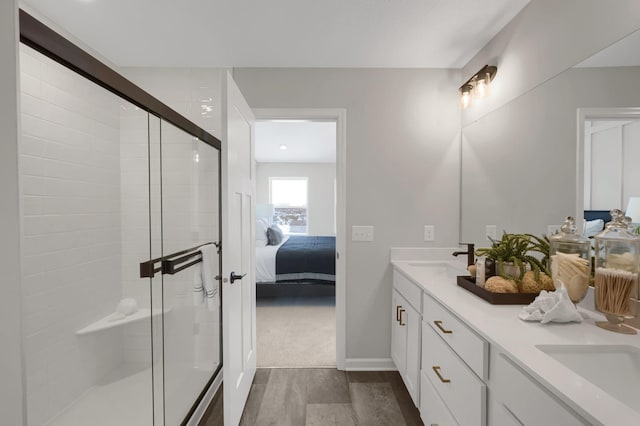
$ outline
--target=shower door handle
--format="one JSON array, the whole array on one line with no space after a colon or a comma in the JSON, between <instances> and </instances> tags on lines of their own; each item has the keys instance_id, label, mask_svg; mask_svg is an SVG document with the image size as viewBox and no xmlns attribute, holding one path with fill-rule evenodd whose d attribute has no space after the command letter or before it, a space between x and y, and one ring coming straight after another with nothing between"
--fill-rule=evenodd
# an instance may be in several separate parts
<instances>
[{"instance_id":1,"label":"shower door handle","mask_svg":"<svg viewBox=\"0 0 640 426\"><path fill-rule=\"evenodd\" d=\"M241 275L236 275L235 272L231 272L230 277L230 281L232 285L236 280L241 280L245 275L246 277L246 273Z\"/></svg>"}]
</instances>

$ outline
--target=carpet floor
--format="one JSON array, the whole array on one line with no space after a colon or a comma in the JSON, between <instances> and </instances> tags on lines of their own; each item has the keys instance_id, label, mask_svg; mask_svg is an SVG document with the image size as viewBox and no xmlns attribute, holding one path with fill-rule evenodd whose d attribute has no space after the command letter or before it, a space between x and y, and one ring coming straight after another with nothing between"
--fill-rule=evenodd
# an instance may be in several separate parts
<instances>
[{"instance_id":1,"label":"carpet floor","mask_svg":"<svg viewBox=\"0 0 640 426\"><path fill-rule=\"evenodd\" d=\"M257 367L264 368L336 368L336 335L335 312L335 297L298 297L278 297L262 298L257 300L256 320L257 350Z\"/></svg>"}]
</instances>

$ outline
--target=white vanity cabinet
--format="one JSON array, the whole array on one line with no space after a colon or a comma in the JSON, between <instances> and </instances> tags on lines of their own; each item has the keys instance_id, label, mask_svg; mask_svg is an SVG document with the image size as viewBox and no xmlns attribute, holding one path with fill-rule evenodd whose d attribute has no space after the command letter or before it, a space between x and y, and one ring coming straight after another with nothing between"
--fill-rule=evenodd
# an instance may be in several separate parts
<instances>
[{"instance_id":1,"label":"white vanity cabinet","mask_svg":"<svg viewBox=\"0 0 640 426\"><path fill-rule=\"evenodd\" d=\"M398 272L394 270L391 320L392 318L391 352L392 358L415 405L419 405L420 356L421 334L420 326L421 322L420 314L422 290Z\"/></svg>"},{"instance_id":2,"label":"white vanity cabinet","mask_svg":"<svg viewBox=\"0 0 640 426\"><path fill-rule=\"evenodd\" d=\"M425 424L440 424L483 425L487 424L487 386L485 382L488 377L488 343L472 330L457 317L428 295L424 293L423 306L421 372L423 389L430 385L434 391L430 398L438 398L438 401L429 401L426 396L422 398L420 408L422 419ZM434 406L443 408L433 410Z\"/></svg>"}]
</instances>

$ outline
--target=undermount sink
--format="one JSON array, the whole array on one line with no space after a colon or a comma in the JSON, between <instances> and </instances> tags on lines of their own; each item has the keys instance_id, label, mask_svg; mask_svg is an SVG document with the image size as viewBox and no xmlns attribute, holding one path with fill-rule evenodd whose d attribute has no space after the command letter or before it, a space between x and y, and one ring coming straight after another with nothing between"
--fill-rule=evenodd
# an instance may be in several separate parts
<instances>
[{"instance_id":1,"label":"undermount sink","mask_svg":"<svg viewBox=\"0 0 640 426\"><path fill-rule=\"evenodd\" d=\"M442 261L426 261L422 262L409 262L407 265L414 268L426 269L433 273L438 274L454 277L465 273L465 270L463 264L460 264L460 266L454 265L450 262Z\"/></svg>"},{"instance_id":2,"label":"undermount sink","mask_svg":"<svg viewBox=\"0 0 640 426\"><path fill-rule=\"evenodd\" d=\"M537 348L620 401L634 410L640 412L640 357L640 349L634 346L622 345L536 345Z\"/></svg>"}]
</instances>

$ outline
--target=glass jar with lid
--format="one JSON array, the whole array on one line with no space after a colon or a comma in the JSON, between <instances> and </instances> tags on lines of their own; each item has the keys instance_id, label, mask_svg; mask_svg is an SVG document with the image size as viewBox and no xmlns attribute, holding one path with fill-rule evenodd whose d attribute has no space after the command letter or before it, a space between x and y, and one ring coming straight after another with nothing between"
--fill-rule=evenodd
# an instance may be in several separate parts
<instances>
[{"instance_id":1,"label":"glass jar with lid","mask_svg":"<svg viewBox=\"0 0 640 426\"><path fill-rule=\"evenodd\" d=\"M578 233L574 217L568 217L560 228L560 232L549 237L550 249L550 269L554 285L556 289L563 287L567 289L568 296L575 303L579 303L584 297L588 289L591 275L591 245L590 240Z\"/></svg>"},{"instance_id":2,"label":"glass jar with lid","mask_svg":"<svg viewBox=\"0 0 640 426\"><path fill-rule=\"evenodd\" d=\"M634 329L623 324L624 320L633 317L629 298L638 298L638 275L640 268L640 239L637 235L630 232L622 212L616 208L610 212L612 221L608 223L603 231L595 236L595 308L606 315L607 321L595 323L600 327L613 331L626 334L637 334Z\"/></svg>"}]
</instances>

